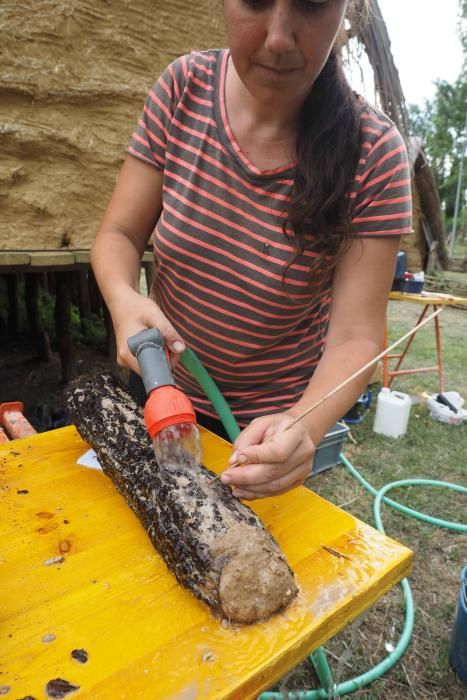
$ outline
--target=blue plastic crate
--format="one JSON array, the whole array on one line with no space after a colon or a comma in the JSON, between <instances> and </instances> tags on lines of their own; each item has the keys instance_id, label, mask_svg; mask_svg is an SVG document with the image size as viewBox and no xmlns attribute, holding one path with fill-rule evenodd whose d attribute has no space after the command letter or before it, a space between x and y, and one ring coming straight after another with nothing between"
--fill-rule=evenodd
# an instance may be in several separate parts
<instances>
[{"instance_id":1,"label":"blue plastic crate","mask_svg":"<svg viewBox=\"0 0 467 700\"><path fill-rule=\"evenodd\" d=\"M398 291L406 293L419 294L423 289L424 283L423 281L408 279L410 280L402 279L394 279L392 286L392 291Z\"/></svg>"},{"instance_id":2,"label":"blue plastic crate","mask_svg":"<svg viewBox=\"0 0 467 700\"><path fill-rule=\"evenodd\" d=\"M395 270L394 279L398 280L399 279L403 279L406 271L406 252L400 251L397 256L396 268Z\"/></svg>"},{"instance_id":3,"label":"blue plastic crate","mask_svg":"<svg viewBox=\"0 0 467 700\"><path fill-rule=\"evenodd\" d=\"M370 408L372 399L372 390L368 390L363 394L362 394L354 405L345 415L342 419L344 423L349 425L361 423Z\"/></svg>"}]
</instances>

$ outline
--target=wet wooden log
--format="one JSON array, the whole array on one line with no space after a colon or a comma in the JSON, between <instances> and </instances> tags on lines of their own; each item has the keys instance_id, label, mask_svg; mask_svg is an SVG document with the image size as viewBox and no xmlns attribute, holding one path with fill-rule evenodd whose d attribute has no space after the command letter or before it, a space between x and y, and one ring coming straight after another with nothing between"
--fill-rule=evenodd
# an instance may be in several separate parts
<instances>
[{"instance_id":1,"label":"wet wooden log","mask_svg":"<svg viewBox=\"0 0 467 700\"><path fill-rule=\"evenodd\" d=\"M101 377L78 378L70 384L66 392L67 408L80 434L95 450L103 469L141 521L152 542L180 583L206 604L215 615L239 623L251 623L265 619L283 608L295 597L297 590L293 574L277 543L251 509L232 497L230 490L218 481L211 483L214 473L202 466L196 469L157 463L145 428L141 410L118 379L108 374Z\"/></svg>"}]
</instances>

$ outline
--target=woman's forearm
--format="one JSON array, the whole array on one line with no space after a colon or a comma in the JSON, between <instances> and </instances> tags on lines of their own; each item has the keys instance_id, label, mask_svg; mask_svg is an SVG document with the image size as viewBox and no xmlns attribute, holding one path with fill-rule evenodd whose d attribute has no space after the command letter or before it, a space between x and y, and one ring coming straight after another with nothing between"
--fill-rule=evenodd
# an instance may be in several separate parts
<instances>
[{"instance_id":1,"label":"woman's forearm","mask_svg":"<svg viewBox=\"0 0 467 700\"><path fill-rule=\"evenodd\" d=\"M376 357L382 350L387 305L399 242L399 237L381 239L355 240L341 257L334 274L331 309L325 350L305 392L298 402L287 412L297 415L321 399ZM316 446L337 420L341 419L354 404L367 385L372 373L371 368L364 372L304 418L303 423Z\"/></svg>"},{"instance_id":2,"label":"woman's forearm","mask_svg":"<svg viewBox=\"0 0 467 700\"><path fill-rule=\"evenodd\" d=\"M99 287L112 316L121 303L126 303L129 293L139 292L141 261L145 248L158 219L162 206L162 173L152 166L129 155L121 168L112 197L97 234L91 252L91 262Z\"/></svg>"},{"instance_id":3,"label":"woman's forearm","mask_svg":"<svg viewBox=\"0 0 467 700\"><path fill-rule=\"evenodd\" d=\"M139 286L142 252L137 247L134 242L116 228L108 227L100 230L92 247L91 254L91 265L102 295L111 314L121 298L127 295L129 291L139 292Z\"/></svg>"}]
</instances>

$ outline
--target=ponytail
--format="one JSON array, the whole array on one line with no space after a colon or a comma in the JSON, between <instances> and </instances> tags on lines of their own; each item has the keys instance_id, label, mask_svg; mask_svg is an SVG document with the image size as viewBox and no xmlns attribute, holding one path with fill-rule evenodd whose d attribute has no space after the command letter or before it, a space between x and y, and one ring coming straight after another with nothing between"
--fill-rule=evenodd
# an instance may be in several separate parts
<instances>
[{"instance_id":1,"label":"ponytail","mask_svg":"<svg viewBox=\"0 0 467 700\"><path fill-rule=\"evenodd\" d=\"M307 249L315 253L312 271L320 273L329 273L351 238L350 208L348 199L358 163L360 152L360 110L355 93L351 89L344 74L340 56L332 51L303 106L299 118L297 141L297 159L295 181L284 230L289 235L293 233L296 250L295 256L288 264L284 273Z\"/></svg>"}]
</instances>

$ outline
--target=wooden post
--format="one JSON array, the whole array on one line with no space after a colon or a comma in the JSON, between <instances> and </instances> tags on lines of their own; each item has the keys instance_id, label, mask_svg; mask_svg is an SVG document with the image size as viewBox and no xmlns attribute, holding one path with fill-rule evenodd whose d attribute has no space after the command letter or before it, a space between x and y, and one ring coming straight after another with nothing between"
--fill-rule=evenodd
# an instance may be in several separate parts
<instances>
[{"instance_id":1,"label":"wooden post","mask_svg":"<svg viewBox=\"0 0 467 700\"><path fill-rule=\"evenodd\" d=\"M56 287L55 279L55 275L54 272L46 271L45 276L46 274L46 285L45 287L50 295L55 295Z\"/></svg>"},{"instance_id":2,"label":"wooden post","mask_svg":"<svg viewBox=\"0 0 467 700\"><path fill-rule=\"evenodd\" d=\"M88 280L88 270L78 270L76 274L76 278L78 290L78 306L80 318L81 330L84 336L87 332L91 309Z\"/></svg>"},{"instance_id":3,"label":"wooden post","mask_svg":"<svg viewBox=\"0 0 467 700\"><path fill-rule=\"evenodd\" d=\"M103 302L92 268L89 268L88 281L89 296L91 312L98 316L100 316L103 311Z\"/></svg>"},{"instance_id":4,"label":"wooden post","mask_svg":"<svg viewBox=\"0 0 467 700\"><path fill-rule=\"evenodd\" d=\"M0 312L0 336L6 335L7 325L6 319L3 314L3 313ZM2 297L4 296L4 292L3 281L5 281L5 292L6 290L6 282L5 275L1 275L3 276L0 276L0 296Z\"/></svg>"},{"instance_id":5,"label":"wooden post","mask_svg":"<svg viewBox=\"0 0 467 700\"><path fill-rule=\"evenodd\" d=\"M155 266L153 261L150 262L145 262L143 263L145 274L147 289L147 293L149 297L155 278Z\"/></svg>"},{"instance_id":6,"label":"wooden post","mask_svg":"<svg viewBox=\"0 0 467 700\"><path fill-rule=\"evenodd\" d=\"M39 359L44 362L50 362L52 358L49 336L43 327L40 316L39 301L40 279L38 273L26 273L25 278L25 301L29 330L34 339Z\"/></svg>"},{"instance_id":7,"label":"wooden post","mask_svg":"<svg viewBox=\"0 0 467 700\"><path fill-rule=\"evenodd\" d=\"M56 293L55 310L55 323L58 349L61 361L62 381L67 384L76 374L76 369L74 359L74 354L72 344L72 337L70 319L70 306L71 292L70 287L72 280L69 272L59 271L55 273L55 289Z\"/></svg>"},{"instance_id":8,"label":"wooden post","mask_svg":"<svg viewBox=\"0 0 467 700\"><path fill-rule=\"evenodd\" d=\"M9 334L15 337L19 334L19 319L18 296L18 275L16 274L10 273L5 275L7 288L8 307L7 328Z\"/></svg>"}]
</instances>

